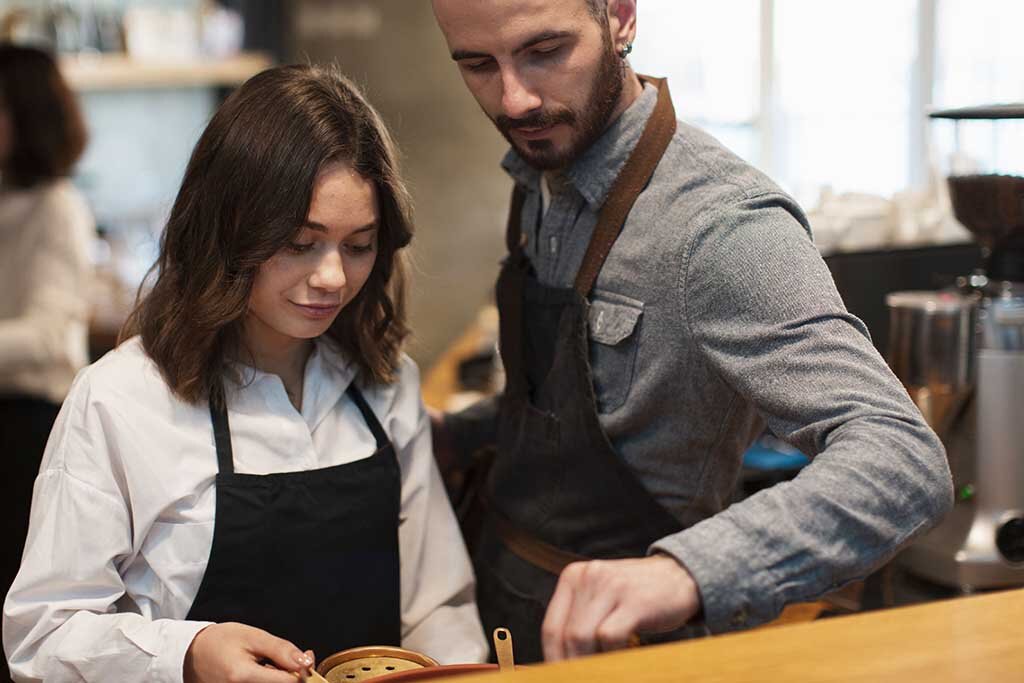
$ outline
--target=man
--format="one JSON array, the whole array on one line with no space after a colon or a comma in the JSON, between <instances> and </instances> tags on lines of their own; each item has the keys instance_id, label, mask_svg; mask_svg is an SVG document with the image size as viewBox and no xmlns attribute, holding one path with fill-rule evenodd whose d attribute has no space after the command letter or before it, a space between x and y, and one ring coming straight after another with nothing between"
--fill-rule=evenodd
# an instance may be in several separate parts
<instances>
[{"instance_id":1,"label":"man","mask_svg":"<svg viewBox=\"0 0 1024 683\"><path fill-rule=\"evenodd\" d=\"M480 608L486 627L510 626L520 659L558 659L618 648L655 632L725 631L770 621L787 603L814 599L880 566L903 544L941 519L952 503L951 479L941 444L872 346L862 323L847 313L812 242L804 213L770 181L703 133L676 121L663 83L641 81L626 60L636 33L637 0L433 0L435 16L470 92L512 147L503 164L516 185L508 233L509 250L497 287L506 388L499 401L435 422L437 441L457 446L438 455L444 469L459 469L473 449L492 442L497 450L484 491L487 518L474 550ZM746 448L764 426L814 458L796 479L728 507Z\"/></svg>"}]
</instances>

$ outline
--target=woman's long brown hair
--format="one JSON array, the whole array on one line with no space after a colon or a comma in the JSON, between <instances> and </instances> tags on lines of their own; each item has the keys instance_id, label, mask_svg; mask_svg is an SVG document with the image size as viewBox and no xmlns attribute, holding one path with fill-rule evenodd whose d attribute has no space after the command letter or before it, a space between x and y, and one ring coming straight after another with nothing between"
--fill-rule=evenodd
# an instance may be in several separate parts
<instances>
[{"instance_id":1,"label":"woman's long brown hair","mask_svg":"<svg viewBox=\"0 0 1024 683\"><path fill-rule=\"evenodd\" d=\"M317 175L330 162L344 162L377 187L380 217L377 258L370 276L358 296L345 306L326 334L360 370L364 382L393 382L402 342L408 333L404 309L405 270L400 251L412 236L409 196L398 174L394 144L380 117L351 82L335 70L306 65L278 67L256 75L234 92L216 112L194 149L161 240L159 257L149 274L156 277L149 294L141 295L121 332L120 341L137 334L175 395L190 403L223 400L220 380L229 362L246 359L241 329L259 266L296 238L306 220Z\"/></svg>"}]
</instances>

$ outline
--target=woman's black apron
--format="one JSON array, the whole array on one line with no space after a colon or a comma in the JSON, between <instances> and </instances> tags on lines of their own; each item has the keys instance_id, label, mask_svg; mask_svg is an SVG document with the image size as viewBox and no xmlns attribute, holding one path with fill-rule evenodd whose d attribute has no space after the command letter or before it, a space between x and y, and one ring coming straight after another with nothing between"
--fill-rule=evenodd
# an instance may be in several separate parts
<instances>
[{"instance_id":1,"label":"woman's black apron","mask_svg":"<svg viewBox=\"0 0 1024 683\"><path fill-rule=\"evenodd\" d=\"M633 204L649 180L675 132L676 120L665 81L655 81L659 91L657 104L636 147L617 178L600 213L590 245L572 288L549 287L538 282L523 248L520 217L526 193L518 185L513 195L507 234L509 253L497 282L497 298L500 315L500 349L508 381L500 404L497 449L486 484L486 514L481 535L473 545L480 611L487 632L498 626L510 627L515 639L517 661L529 662L542 660L540 628L560 570L571 561L598 558L644 557L651 542L682 529L678 521L657 502L617 454L599 422L589 359L588 296Z\"/></svg>"},{"instance_id":2,"label":"woman's black apron","mask_svg":"<svg viewBox=\"0 0 1024 683\"><path fill-rule=\"evenodd\" d=\"M366 645L401 645L400 566L398 538L401 480L395 449L355 384L348 386L347 396L354 401L376 440L377 451L367 459L315 470L259 475L235 473L226 409L211 407L219 470L216 480L216 512L213 542L205 575L186 619L219 622L238 622L256 627L288 640L301 649L312 649L319 660L345 648Z\"/></svg>"}]
</instances>

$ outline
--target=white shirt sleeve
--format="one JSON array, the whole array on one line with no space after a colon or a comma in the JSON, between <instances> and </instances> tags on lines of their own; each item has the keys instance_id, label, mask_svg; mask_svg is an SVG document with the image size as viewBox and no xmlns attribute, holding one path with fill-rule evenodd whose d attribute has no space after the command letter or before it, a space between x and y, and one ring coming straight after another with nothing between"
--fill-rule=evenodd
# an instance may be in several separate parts
<instances>
[{"instance_id":1,"label":"white shirt sleeve","mask_svg":"<svg viewBox=\"0 0 1024 683\"><path fill-rule=\"evenodd\" d=\"M463 540L432 453L429 418L419 397L419 382L401 382L399 402L409 402L416 416L415 432L406 443L399 434L393 434L403 478L400 532L401 574L403 647L426 654L445 664L485 661L489 651L480 621L475 600L475 580Z\"/></svg>"},{"instance_id":2,"label":"white shirt sleeve","mask_svg":"<svg viewBox=\"0 0 1024 683\"><path fill-rule=\"evenodd\" d=\"M78 385L69 398L53 430L34 490L29 533L21 569L4 604L3 640L12 676L17 681L150 681L180 683L184 656L193 636L208 623L164 619L150 620L120 602L127 591L118 568L133 552L131 536L132 517L119 488L105 429L105 417L97 414L83 397L84 388Z\"/></svg>"}]
</instances>

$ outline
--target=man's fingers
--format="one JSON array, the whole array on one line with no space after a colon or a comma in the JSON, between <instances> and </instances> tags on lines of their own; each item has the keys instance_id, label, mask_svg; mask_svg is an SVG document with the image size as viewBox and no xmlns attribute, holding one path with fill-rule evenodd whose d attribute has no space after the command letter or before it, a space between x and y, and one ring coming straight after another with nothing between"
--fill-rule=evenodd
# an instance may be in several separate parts
<instances>
[{"instance_id":1,"label":"man's fingers","mask_svg":"<svg viewBox=\"0 0 1024 683\"><path fill-rule=\"evenodd\" d=\"M260 629L253 628L248 630L246 637L247 648L256 660L265 659L270 660L275 666L284 671L296 672L313 665L313 656L303 652L289 641L277 637Z\"/></svg>"},{"instance_id":2,"label":"man's fingers","mask_svg":"<svg viewBox=\"0 0 1024 683\"><path fill-rule=\"evenodd\" d=\"M655 555L648 558L582 562L568 565L560 577L542 628L542 637L545 659L549 661L590 654L598 651L619 649L629 645L631 636L639 630L671 630L688 621L700 608L700 596L696 583L683 565L672 557Z\"/></svg>"},{"instance_id":3,"label":"man's fingers","mask_svg":"<svg viewBox=\"0 0 1024 683\"><path fill-rule=\"evenodd\" d=\"M599 651L605 652L627 648L634 639L638 621L637 616L625 606L621 605L611 611L595 630L595 637L597 641Z\"/></svg>"},{"instance_id":4,"label":"man's fingers","mask_svg":"<svg viewBox=\"0 0 1024 683\"><path fill-rule=\"evenodd\" d=\"M566 656L572 658L596 653L600 650L597 634L598 628L616 608L620 597L608 584L607 577L604 573L605 565L597 561L586 564L578 577L574 592L574 598L564 630L563 638L565 645Z\"/></svg>"},{"instance_id":5,"label":"man's fingers","mask_svg":"<svg viewBox=\"0 0 1024 683\"><path fill-rule=\"evenodd\" d=\"M582 568L581 563L567 565L560 576L553 595L549 603L541 629L544 657L546 661L557 661L567 658L564 641L564 632L572 607L578 574Z\"/></svg>"}]
</instances>

